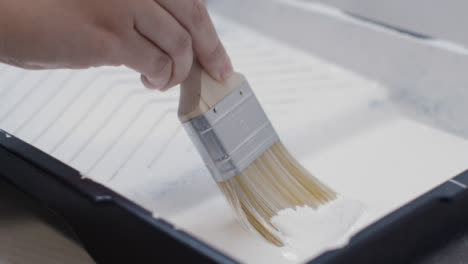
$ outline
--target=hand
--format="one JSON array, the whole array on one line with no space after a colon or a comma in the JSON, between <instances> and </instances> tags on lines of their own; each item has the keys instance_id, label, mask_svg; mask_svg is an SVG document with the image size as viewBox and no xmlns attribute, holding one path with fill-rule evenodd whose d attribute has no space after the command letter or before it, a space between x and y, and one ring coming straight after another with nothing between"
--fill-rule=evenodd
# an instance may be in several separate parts
<instances>
[{"instance_id":1,"label":"hand","mask_svg":"<svg viewBox=\"0 0 468 264\"><path fill-rule=\"evenodd\" d=\"M228 56L216 33L203 0L33 0L0 0L0 61L28 69L77 68L84 68L108 65L125 65L141 73L142 82L146 87L165 90L185 80L190 70L195 55L206 71L214 78L218 80L226 79L232 72L232 67Z\"/></svg>"}]
</instances>

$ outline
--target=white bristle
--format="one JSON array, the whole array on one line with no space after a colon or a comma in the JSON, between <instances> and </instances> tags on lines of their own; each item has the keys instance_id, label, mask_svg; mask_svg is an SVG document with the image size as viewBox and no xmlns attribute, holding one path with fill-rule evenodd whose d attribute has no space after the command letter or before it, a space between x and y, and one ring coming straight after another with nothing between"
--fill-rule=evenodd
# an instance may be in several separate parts
<instances>
[{"instance_id":1,"label":"white bristle","mask_svg":"<svg viewBox=\"0 0 468 264\"><path fill-rule=\"evenodd\" d=\"M279 236L278 230L269 220L283 209L306 205L313 208L332 200L336 199L336 193L313 176L303 167L294 158L287 150L279 140L272 146L247 168L237 175L226 180L218 183L218 185L235 211L238 219L245 228L256 231L269 241L278 246L284 246Z\"/></svg>"}]
</instances>

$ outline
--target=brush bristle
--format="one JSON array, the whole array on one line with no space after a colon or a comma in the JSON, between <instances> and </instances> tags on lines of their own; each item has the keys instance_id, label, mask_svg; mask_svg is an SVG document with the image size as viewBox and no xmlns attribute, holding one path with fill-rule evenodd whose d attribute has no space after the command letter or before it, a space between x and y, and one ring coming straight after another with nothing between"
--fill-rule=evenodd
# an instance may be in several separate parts
<instances>
[{"instance_id":1,"label":"brush bristle","mask_svg":"<svg viewBox=\"0 0 468 264\"><path fill-rule=\"evenodd\" d=\"M284 246L280 238L278 229L271 223L270 219L283 209L306 205L313 208L332 200L336 199L336 193L313 176L303 167L294 158L283 145L279 140L273 145L255 161L241 173L222 182L218 183L218 185L235 211L238 219L245 228L256 231L269 241L278 246Z\"/></svg>"}]
</instances>

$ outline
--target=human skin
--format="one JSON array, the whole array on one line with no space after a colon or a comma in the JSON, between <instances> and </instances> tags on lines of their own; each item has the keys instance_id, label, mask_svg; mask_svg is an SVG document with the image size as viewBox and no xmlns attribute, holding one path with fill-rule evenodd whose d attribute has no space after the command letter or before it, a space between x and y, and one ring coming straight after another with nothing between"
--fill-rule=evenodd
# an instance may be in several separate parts
<instances>
[{"instance_id":1,"label":"human skin","mask_svg":"<svg viewBox=\"0 0 468 264\"><path fill-rule=\"evenodd\" d=\"M0 62L28 69L44 69L67 68L77 69L109 65L114 66L124 65L141 73L141 80L146 87L163 91L185 80L190 70L194 56L214 79L224 80L232 74L231 62L214 28L206 8L204 0L0 0Z\"/></svg>"}]
</instances>

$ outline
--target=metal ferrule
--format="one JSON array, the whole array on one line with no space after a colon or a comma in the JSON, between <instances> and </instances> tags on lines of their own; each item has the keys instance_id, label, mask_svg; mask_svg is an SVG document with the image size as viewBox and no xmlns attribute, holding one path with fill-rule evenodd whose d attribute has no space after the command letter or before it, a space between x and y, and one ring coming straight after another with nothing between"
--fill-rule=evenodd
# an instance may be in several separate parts
<instances>
[{"instance_id":1,"label":"metal ferrule","mask_svg":"<svg viewBox=\"0 0 468 264\"><path fill-rule=\"evenodd\" d=\"M238 174L246 168L262 154L272 146L279 138L254 94L247 82L235 90L203 115L186 122L183 125L188 134L192 140L214 179L218 182L223 181Z\"/></svg>"}]
</instances>

